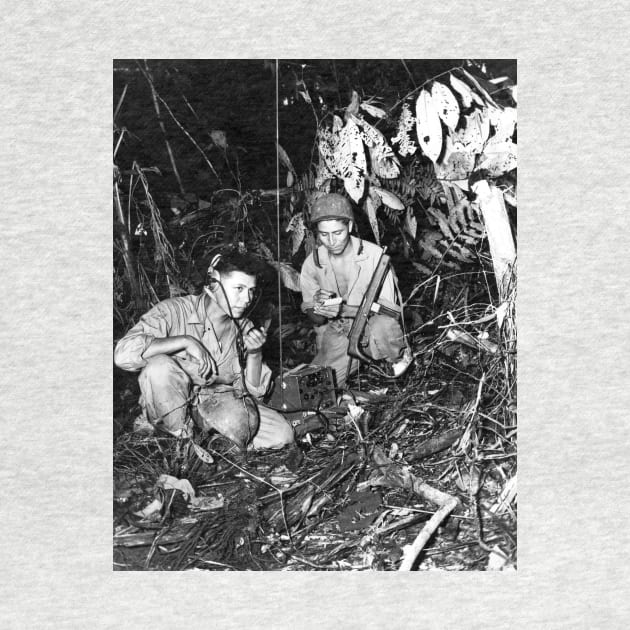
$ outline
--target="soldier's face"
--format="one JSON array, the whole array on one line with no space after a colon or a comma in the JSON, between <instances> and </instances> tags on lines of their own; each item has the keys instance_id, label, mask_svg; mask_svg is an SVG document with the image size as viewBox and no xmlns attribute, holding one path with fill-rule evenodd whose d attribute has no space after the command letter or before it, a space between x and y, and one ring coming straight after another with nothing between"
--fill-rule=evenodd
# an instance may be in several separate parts
<instances>
[{"instance_id":1,"label":"soldier's face","mask_svg":"<svg viewBox=\"0 0 630 630\"><path fill-rule=\"evenodd\" d=\"M341 254L347 246L350 240L350 233L352 229L352 222L346 222L339 220L324 220L317 223L317 233L319 240L326 248L330 254L337 255Z\"/></svg>"},{"instance_id":2,"label":"soldier's face","mask_svg":"<svg viewBox=\"0 0 630 630\"><path fill-rule=\"evenodd\" d=\"M256 277L239 271L233 271L226 274L220 274L220 280L224 290L218 289L215 294L218 303L225 312L230 313L226 302L228 301L234 318L238 318L242 317L254 298L257 284Z\"/></svg>"}]
</instances>

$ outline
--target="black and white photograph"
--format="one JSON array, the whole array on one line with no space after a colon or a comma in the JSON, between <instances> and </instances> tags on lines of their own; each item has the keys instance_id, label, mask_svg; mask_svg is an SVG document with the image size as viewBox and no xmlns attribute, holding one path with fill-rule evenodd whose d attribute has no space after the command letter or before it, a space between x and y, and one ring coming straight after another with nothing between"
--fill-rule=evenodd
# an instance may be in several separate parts
<instances>
[{"instance_id":1,"label":"black and white photograph","mask_svg":"<svg viewBox=\"0 0 630 630\"><path fill-rule=\"evenodd\" d=\"M517 568L517 59L261 59L119 59L113 59L113 571L472 571L515 572Z\"/></svg>"},{"instance_id":2,"label":"black and white photograph","mask_svg":"<svg viewBox=\"0 0 630 630\"><path fill-rule=\"evenodd\" d=\"M2 276L2 510L0 620L1 628L151 628L536 629L627 628L630 617L628 507L628 291L628 136L627 7L621 2L440 3L226 2L83 3L26 0L3 11L0 173L3 177Z\"/></svg>"}]
</instances>

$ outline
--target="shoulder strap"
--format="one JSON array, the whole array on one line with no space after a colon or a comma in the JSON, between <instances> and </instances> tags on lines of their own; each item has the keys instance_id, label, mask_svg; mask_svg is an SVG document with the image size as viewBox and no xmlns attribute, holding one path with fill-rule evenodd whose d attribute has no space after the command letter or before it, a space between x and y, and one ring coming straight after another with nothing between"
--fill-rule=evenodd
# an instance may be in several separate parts
<instances>
[{"instance_id":1,"label":"shoulder strap","mask_svg":"<svg viewBox=\"0 0 630 630\"><path fill-rule=\"evenodd\" d=\"M313 258L316 266L321 269L322 267L320 262L317 244L313 251Z\"/></svg>"}]
</instances>

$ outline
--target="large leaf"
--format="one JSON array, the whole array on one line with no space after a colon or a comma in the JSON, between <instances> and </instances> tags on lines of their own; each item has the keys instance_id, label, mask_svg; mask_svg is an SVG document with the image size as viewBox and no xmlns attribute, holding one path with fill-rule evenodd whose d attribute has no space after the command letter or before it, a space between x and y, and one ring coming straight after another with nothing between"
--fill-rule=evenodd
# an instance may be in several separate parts
<instances>
[{"instance_id":1,"label":"large leaf","mask_svg":"<svg viewBox=\"0 0 630 630\"><path fill-rule=\"evenodd\" d=\"M302 213L298 213L292 217L286 229L287 232L292 232L291 236L292 248L292 254L296 253L304 239L305 235L305 227Z\"/></svg>"},{"instance_id":2,"label":"large leaf","mask_svg":"<svg viewBox=\"0 0 630 630\"><path fill-rule=\"evenodd\" d=\"M360 104L360 108L372 116L376 118L383 118L386 116L386 112L380 108L374 106L365 102Z\"/></svg>"},{"instance_id":3,"label":"large leaf","mask_svg":"<svg viewBox=\"0 0 630 630\"><path fill-rule=\"evenodd\" d=\"M485 111L476 110L465 117L466 124L462 129L452 134L453 145L452 146L454 151L469 152L473 154L477 153L481 153L489 135L489 119Z\"/></svg>"},{"instance_id":4,"label":"large leaf","mask_svg":"<svg viewBox=\"0 0 630 630\"><path fill-rule=\"evenodd\" d=\"M325 161L321 161L317 166L317 173L316 177L314 181L314 187L318 190L326 192L329 192L331 180L336 176L329 170Z\"/></svg>"},{"instance_id":5,"label":"large leaf","mask_svg":"<svg viewBox=\"0 0 630 630\"><path fill-rule=\"evenodd\" d=\"M390 208L399 211L404 210L405 206L402 202L397 196L392 193L388 191L375 186L370 189L378 194L384 204Z\"/></svg>"},{"instance_id":6,"label":"large leaf","mask_svg":"<svg viewBox=\"0 0 630 630\"><path fill-rule=\"evenodd\" d=\"M384 156L377 148L369 147L370 162L374 173L377 177L384 179L396 179L400 174L400 163L397 157L393 154L390 156Z\"/></svg>"},{"instance_id":7,"label":"large leaf","mask_svg":"<svg viewBox=\"0 0 630 630\"><path fill-rule=\"evenodd\" d=\"M502 110L497 108L491 107L489 110L489 119L491 124L495 130L495 137L502 141L510 141L513 135L516 122L516 108L507 107Z\"/></svg>"},{"instance_id":8,"label":"large leaf","mask_svg":"<svg viewBox=\"0 0 630 630\"><path fill-rule=\"evenodd\" d=\"M335 114L333 117L333 123L332 132L335 137L337 142L338 142L339 134L341 131L344 125L343 121L339 116Z\"/></svg>"},{"instance_id":9,"label":"large leaf","mask_svg":"<svg viewBox=\"0 0 630 630\"><path fill-rule=\"evenodd\" d=\"M359 106L360 98L358 93L354 89L352 92L351 101L345 109L345 117L351 116L357 114L359 110Z\"/></svg>"},{"instance_id":10,"label":"large leaf","mask_svg":"<svg viewBox=\"0 0 630 630\"><path fill-rule=\"evenodd\" d=\"M259 251L262 255L265 260L270 261L274 261L274 256L270 249L269 248L265 243L261 241L258 245L258 249Z\"/></svg>"},{"instance_id":11,"label":"large leaf","mask_svg":"<svg viewBox=\"0 0 630 630\"><path fill-rule=\"evenodd\" d=\"M358 203L363 195L365 187L366 157L360 130L353 120L349 119L344 127L339 134L339 142L334 154L337 165L342 174L345 189L353 200Z\"/></svg>"},{"instance_id":12,"label":"large leaf","mask_svg":"<svg viewBox=\"0 0 630 630\"><path fill-rule=\"evenodd\" d=\"M467 179L471 174L475 164L475 153L467 149L460 143L454 143L447 136L447 145L445 159L440 163L435 163L435 174L438 180L456 181Z\"/></svg>"},{"instance_id":13,"label":"large leaf","mask_svg":"<svg viewBox=\"0 0 630 630\"><path fill-rule=\"evenodd\" d=\"M472 90L471 93L473 101L478 104L482 108L486 106L486 103L482 98L476 91Z\"/></svg>"},{"instance_id":14,"label":"large leaf","mask_svg":"<svg viewBox=\"0 0 630 630\"><path fill-rule=\"evenodd\" d=\"M464 108L469 108L472 103L472 94L471 90L468 85L453 75L451 73L449 76L451 85L460 96Z\"/></svg>"},{"instance_id":15,"label":"large leaf","mask_svg":"<svg viewBox=\"0 0 630 630\"><path fill-rule=\"evenodd\" d=\"M379 177L387 179L392 179L398 177L400 173L400 164L393 151L382 133L375 128L362 118L351 115L352 121L359 127L362 139L369 148L370 160L374 173Z\"/></svg>"},{"instance_id":16,"label":"large leaf","mask_svg":"<svg viewBox=\"0 0 630 630\"><path fill-rule=\"evenodd\" d=\"M485 107L486 103L475 88L474 90L474 86L479 84L474 80L467 83L451 75L451 82L455 89L459 92L462 97L465 92L466 98L470 103L464 107L468 107L473 101L481 107ZM470 77L469 73L465 73Z\"/></svg>"},{"instance_id":17,"label":"large leaf","mask_svg":"<svg viewBox=\"0 0 630 630\"><path fill-rule=\"evenodd\" d=\"M496 106L494 107L499 107L488 92L484 89L480 83L474 76L464 69L462 71L474 88L473 93L473 99L476 89L476 93L481 95L483 99L490 104Z\"/></svg>"},{"instance_id":18,"label":"large leaf","mask_svg":"<svg viewBox=\"0 0 630 630\"><path fill-rule=\"evenodd\" d=\"M438 110L438 114L441 119L449 129L454 130L458 124L460 112L459 106L456 99L448 88L444 84L435 81L431 89L431 95L433 102Z\"/></svg>"},{"instance_id":19,"label":"large leaf","mask_svg":"<svg viewBox=\"0 0 630 630\"><path fill-rule=\"evenodd\" d=\"M337 163L333 146L331 142L332 138L331 132L322 128L318 135L318 148L320 156L329 172L336 176L341 177L343 176L340 168Z\"/></svg>"},{"instance_id":20,"label":"large leaf","mask_svg":"<svg viewBox=\"0 0 630 630\"><path fill-rule=\"evenodd\" d=\"M289 172L295 175L295 170L288 155L282 146L277 142L276 143L279 158L283 165L287 168Z\"/></svg>"},{"instance_id":21,"label":"large leaf","mask_svg":"<svg viewBox=\"0 0 630 630\"><path fill-rule=\"evenodd\" d=\"M436 164L442 149L442 131L440 119L438 112L434 104L430 93L426 90L422 90L419 95L416 104L416 127L419 144L425 155Z\"/></svg>"},{"instance_id":22,"label":"large leaf","mask_svg":"<svg viewBox=\"0 0 630 630\"><path fill-rule=\"evenodd\" d=\"M284 286L290 290L300 292L301 290L300 277L300 273L289 264L284 262L280 262L270 261L269 263L279 272L281 281Z\"/></svg>"},{"instance_id":23,"label":"large leaf","mask_svg":"<svg viewBox=\"0 0 630 630\"><path fill-rule=\"evenodd\" d=\"M377 209L380 204L380 200L376 194L370 189L370 193L366 198L364 206L377 243L380 245L380 237L376 213Z\"/></svg>"},{"instance_id":24,"label":"large leaf","mask_svg":"<svg viewBox=\"0 0 630 630\"><path fill-rule=\"evenodd\" d=\"M307 86L303 80L297 80L296 83L296 88L298 92L308 104L311 104L312 102Z\"/></svg>"},{"instance_id":25,"label":"large leaf","mask_svg":"<svg viewBox=\"0 0 630 630\"><path fill-rule=\"evenodd\" d=\"M490 141L487 145L479 161L478 168L483 169L488 171L490 176L497 177L514 169L517 165L517 148L515 144L510 141L498 141L494 142ZM496 140L493 136L492 140Z\"/></svg>"}]
</instances>

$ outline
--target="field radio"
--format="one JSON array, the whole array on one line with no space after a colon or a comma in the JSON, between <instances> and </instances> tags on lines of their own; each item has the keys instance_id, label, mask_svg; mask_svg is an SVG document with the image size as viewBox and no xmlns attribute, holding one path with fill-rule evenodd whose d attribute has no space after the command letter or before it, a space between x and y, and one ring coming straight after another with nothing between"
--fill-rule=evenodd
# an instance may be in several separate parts
<instances>
[{"instance_id":1,"label":"field radio","mask_svg":"<svg viewBox=\"0 0 630 630\"><path fill-rule=\"evenodd\" d=\"M282 374L275 379L273 390L267 404L281 412L291 423L295 427L303 424L315 415L317 410L324 409L336 405L335 384L332 368L325 366L317 366L302 364Z\"/></svg>"}]
</instances>

